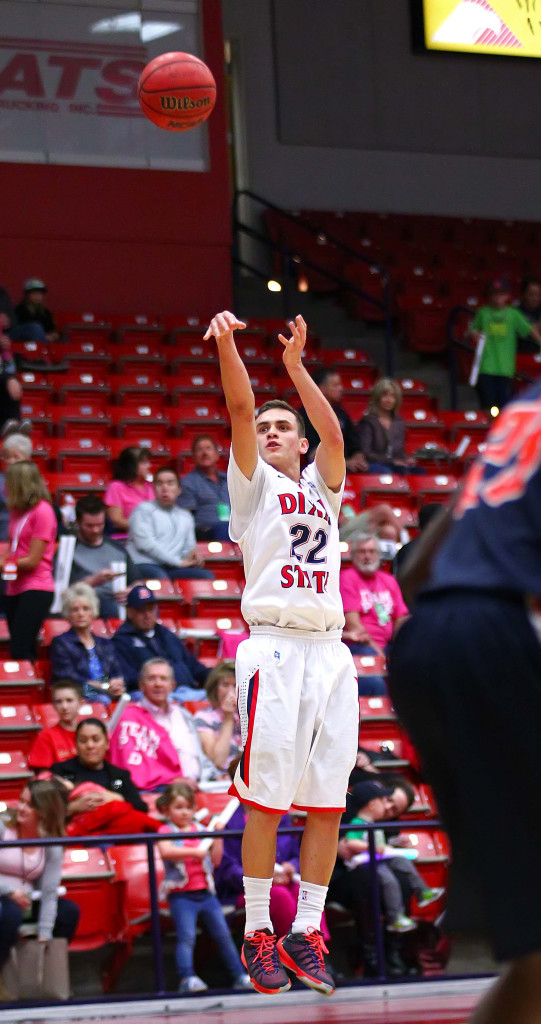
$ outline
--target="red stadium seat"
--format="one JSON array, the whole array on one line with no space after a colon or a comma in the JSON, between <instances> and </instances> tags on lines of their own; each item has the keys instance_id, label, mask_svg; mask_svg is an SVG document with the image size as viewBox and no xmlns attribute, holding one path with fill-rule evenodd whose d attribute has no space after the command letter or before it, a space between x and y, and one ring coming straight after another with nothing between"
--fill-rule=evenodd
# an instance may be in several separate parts
<instances>
[{"instance_id":1,"label":"red stadium seat","mask_svg":"<svg viewBox=\"0 0 541 1024\"><path fill-rule=\"evenodd\" d=\"M141 843L117 847L113 846L108 851L111 864L114 870L116 879L120 884L120 906L122 918L122 931L128 943L136 935L149 930L150 924L150 893L148 879L148 868L147 847ZM163 863L156 846L154 847L156 871L159 885L164 877Z\"/></svg>"},{"instance_id":2,"label":"red stadium seat","mask_svg":"<svg viewBox=\"0 0 541 1024\"><path fill-rule=\"evenodd\" d=\"M9 659L0 661L0 702L7 704L19 704L32 705L38 701L43 693L44 679L30 661L17 661Z\"/></svg>"},{"instance_id":3,"label":"red stadium seat","mask_svg":"<svg viewBox=\"0 0 541 1024\"><path fill-rule=\"evenodd\" d=\"M415 863L429 887L435 887L446 886L450 853L449 842L444 832L431 830L426 832L418 831L409 833L410 841L414 849L418 850L418 857ZM407 828L403 831L407 833Z\"/></svg>"},{"instance_id":4,"label":"red stadium seat","mask_svg":"<svg viewBox=\"0 0 541 1024\"><path fill-rule=\"evenodd\" d=\"M26 756L40 727L31 709L25 705L11 705L0 703L0 751L20 750Z\"/></svg>"},{"instance_id":5,"label":"red stadium seat","mask_svg":"<svg viewBox=\"0 0 541 1024\"><path fill-rule=\"evenodd\" d=\"M420 505L430 502L441 502L446 503L451 495L455 492L458 486L458 479L453 475L449 475L442 473L437 475L415 476L409 477L410 485L412 490L417 496Z\"/></svg>"},{"instance_id":6,"label":"red stadium seat","mask_svg":"<svg viewBox=\"0 0 541 1024\"><path fill-rule=\"evenodd\" d=\"M203 559L206 567L212 570L216 576L225 579L233 579L244 583L244 575L243 560L240 551L232 542L224 541L210 541L208 542L198 542L196 546L198 552Z\"/></svg>"},{"instance_id":7,"label":"red stadium seat","mask_svg":"<svg viewBox=\"0 0 541 1024\"><path fill-rule=\"evenodd\" d=\"M107 345L110 341L112 326L109 318L93 312L81 313L66 312L56 314L56 320L64 335L68 347L72 345L89 343L97 345Z\"/></svg>"},{"instance_id":8,"label":"red stadium seat","mask_svg":"<svg viewBox=\"0 0 541 1024\"><path fill-rule=\"evenodd\" d=\"M33 772L29 770L27 763L25 754L20 750L0 750L0 800L6 801L18 798L26 782L30 781L34 777Z\"/></svg>"},{"instance_id":9,"label":"red stadium seat","mask_svg":"<svg viewBox=\"0 0 541 1024\"><path fill-rule=\"evenodd\" d=\"M54 498L61 504L65 494L71 494L75 499L91 492L97 492L104 493L107 485L108 479L103 472L92 472L85 470L74 471L70 469L60 473L51 473L47 472L44 474L50 491ZM99 456L91 461L92 466L99 465ZM106 467L108 461L104 456L104 463ZM66 457L65 463L68 464L68 457Z\"/></svg>"},{"instance_id":10,"label":"red stadium seat","mask_svg":"<svg viewBox=\"0 0 541 1024\"><path fill-rule=\"evenodd\" d=\"M76 847L68 847L64 853L62 876L62 883L66 886L68 898L74 901L79 906L81 913L76 932L70 946L70 950L79 951L96 949L117 939L122 923L119 901L120 892L108 853L95 847L87 849Z\"/></svg>"},{"instance_id":11,"label":"red stadium seat","mask_svg":"<svg viewBox=\"0 0 541 1024\"><path fill-rule=\"evenodd\" d=\"M101 397L102 409L106 410L110 394L110 388L107 382L107 374L86 371L70 370L61 379L58 384L58 394L61 402L85 402L89 400L96 403Z\"/></svg>"},{"instance_id":12,"label":"red stadium seat","mask_svg":"<svg viewBox=\"0 0 541 1024\"><path fill-rule=\"evenodd\" d=\"M224 579L216 579L214 580L177 580L174 585L175 589L183 601L185 605L189 606L192 615L201 614L205 616L214 614L222 616L240 617L240 603L243 587L237 581Z\"/></svg>"}]
</instances>

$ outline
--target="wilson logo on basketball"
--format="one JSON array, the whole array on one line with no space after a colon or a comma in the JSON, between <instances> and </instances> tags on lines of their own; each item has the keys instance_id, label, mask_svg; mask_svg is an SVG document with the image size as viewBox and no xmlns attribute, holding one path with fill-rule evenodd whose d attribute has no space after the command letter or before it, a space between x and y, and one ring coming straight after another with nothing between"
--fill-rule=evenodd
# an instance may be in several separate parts
<instances>
[{"instance_id":1,"label":"wilson logo on basketball","mask_svg":"<svg viewBox=\"0 0 541 1024\"><path fill-rule=\"evenodd\" d=\"M210 97L203 97L195 100L188 96L180 97L162 95L159 97L162 110L178 110L182 111L208 107L210 104Z\"/></svg>"}]
</instances>

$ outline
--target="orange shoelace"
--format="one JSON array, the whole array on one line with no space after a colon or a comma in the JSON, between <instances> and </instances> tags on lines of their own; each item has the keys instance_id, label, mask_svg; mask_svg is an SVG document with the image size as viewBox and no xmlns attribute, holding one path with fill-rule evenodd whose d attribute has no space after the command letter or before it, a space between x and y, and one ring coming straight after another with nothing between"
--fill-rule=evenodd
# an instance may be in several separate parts
<instances>
[{"instance_id":1,"label":"orange shoelace","mask_svg":"<svg viewBox=\"0 0 541 1024\"><path fill-rule=\"evenodd\" d=\"M328 949L325 944L321 932L313 928L309 928L305 934L311 952L315 957L317 961L317 965L322 969L325 969L325 964L323 956L324 953L328 954Z\"/></svg>"},{"instance_id":2,"label":"orange shoelace","mask_svg":"<svg viewBox=\"0 0 541 1024\"><path fill-rule=\"evenodd\" d=\"M251 935L246 937L251 944L256 947L257 951L253 962L259 960L263 968L267 972L271 972L275 970L277 965L276 959L277 955L276 944L276 935L268 935L261 931L254 931Z\"/></svg>"}]
</instances>

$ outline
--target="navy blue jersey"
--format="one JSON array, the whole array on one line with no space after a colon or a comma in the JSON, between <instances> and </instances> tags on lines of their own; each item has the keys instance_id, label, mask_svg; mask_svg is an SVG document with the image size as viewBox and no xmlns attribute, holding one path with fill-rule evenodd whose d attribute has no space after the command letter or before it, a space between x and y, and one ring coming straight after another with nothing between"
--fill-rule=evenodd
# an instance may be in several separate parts
<instances>
[{"instance_id":1,"label":"navy blue jersey","mask_svg":"<svg viewBox=\"0 0 541 1024\"><path fill-rule=\"evenodd\" d=\"M463 492L454 512L455 522L435 559L428 589L433 590L445 587L500 588L541 597L541 383L536 383L502 411L489 435L486 452L474 463L467 476Z\"/></svg>"}]
</instances>

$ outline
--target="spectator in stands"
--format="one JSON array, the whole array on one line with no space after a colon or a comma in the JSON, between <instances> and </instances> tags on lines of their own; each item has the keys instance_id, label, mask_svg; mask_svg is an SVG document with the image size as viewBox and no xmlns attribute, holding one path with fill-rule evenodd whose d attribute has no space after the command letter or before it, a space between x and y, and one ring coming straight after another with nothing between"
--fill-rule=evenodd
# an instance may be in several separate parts
<instances>
[{"instance_id":1,"label":"spectator in stands","mask_svg":"<svg viewBox=\"0 0 541 1024\"><path fill-rule=\"evenodd\" d=\"M127 590L115 591L112 582L120 575L126 575L128 586L136 581L137 575L132 561L124 548L110 539L104 537L106 513L106 506L98 495L89 494L79 499L76 504L77 541L75 546L69 579L69 583L84 582L95 589L100 602L100 617L106 619L119 618L119 607L126 603Z\"/></svg>"},{"instance_id":2,"label":"spectator in stands","mask_svg":"<svg viewBox=\"0 0 541 1024\"><path fill-rule=\"evenodd\" d=\"M92 622L99 614L99 601L93 589L85 583L71 585L62 595L62 614L70 624L70 629L53 638L50 648L51 671L53 680L71 678L82 686L84 697L87 701L107 704L118 699L126 691L114 645L111 639L99 636L92 632Z\"/></svg>"},{"instance_id":3,"label":"spectator in stands","mask_svg":"<svg viewBox=\"0 0 541 1024\"><path fill-rule=\"evenodd\" d=\"M409 613L403 600L398 583L392 575L380 569L381 558L378 540L373 536L360 536L351 544L352 566L340 573L340 586L345 616L345 629L342 636L354 655L386 655L393 637ZM359 678L359 684L362 688L362 695L385 695L387 691L384 680L379 676Z\"/></svg>"},{"instance_id":4,"label":"spectator in stands","mask_svg":"<svg viewBox=\"0 0 541 1024\"><path fill-rule=\"evenodd\" d=\"M193 790L185 783L177 782L167 786L157 801L156 808L166 815L167 821L158 831L168 837L158 844L165 868L165 878L161 891L166 896L174 923L177 937L176 950L176 963L180 980L178 992L185 993L207 990L207 984L195 974L193 957L198 917L205 925L208 933L217 945L218 952L230 976L232 988L251 989L250 979L245 972L215 891L213 871L222 858L223 844L221 838L214 839L209 848L197 838L196 834L204 829L194 820L195 800ZM175 838L178 833L194 832L194 838Z\"/></svg>"},{"instance_id":5,"label":"spectator in stands","mask_svg":"<svg viewBox=\"0 0 541 1024\"><path fill-rule=\"evenodd\" d=\"M109 747L106 725L100 720L89 716L78 723L76 730L76 756L53 764L50 769L54 775L65 782L70 793L67 811L68 820L95 810L120 799L127 802L136 811L142 812L146 815L148 808L141 797L129 771L119 767L106 758ZM104 814L104 823L109 822L109 816ZM115 817L118 808L113 808Z\"/></svg>"},{"instance_id":6,"label":"spectator in stands","mask_svg":"<svg viewBox=\"0 0 541 1024\"><path fill-rule=\"evenodd\" d=\"M148 660L157 657L162 658L171 665L175 680L174 699L180 701L205 699L207 691L203 688L210 670L191 653L173 631L158 622L159 608L155 595L146 585L137 585L130 592L127 599L127 621L122 623L112 638L121 672L129 692L136 692L141 669Z\"/></svg>"},{"instance_id":7,"label":"spectator in stands","mask_svg":"<svg viewBox=\"0 0 541 1024\"><path fill-rule=\"evenodd\" d=\"M194 514L196 539L200 541L219 540L229 540L229 526L230 504L226 473L216 467L220 457L218 445L210 434L200 434L194 440L192 446L192 456L196 467L191 472L181 478L182 489L177 501L179 507Z\"/></svg>"},{"instance_id":8,"label":"spectator in stands","mask_svg":"<svg viewBox=\"0 0 541 1024\"><path fill-rule=\"evenodd\" d=\"M147 449L135 446L131 446L122 450L118 458L113 464L113 480L108 484L105 496L105 503L107 507L107 513L110 524L117 533L126 534L128 530L129 518L134 509L143 501L151 501L155 498L153 483L148 479L150 472L150 457Z\"/></svg>"},{"instance_id":9,"label":"spectator in stands","mask_svg":"<svg viewBox=\"0 0 541 1024\"><path fill-rule=\"evenodd\" d=\"M375 836L376 850L382 859L377 863L376 869L379 881L387 929L392 932L403 933L414 930L417 924L406 914L400 877L405 876L408 889L416 896L418 908L423 908L437 901L443 894L443 888L429 888L411 860L388 849L384 830L377 830ZM338 855L345 863L350 873L343 888L342 897L349 891L351 896L346 898L345 906L355 906L360 891L366 891L366 880L370 870L367 857L369 845L367 831L351 829L339 842ZM393 792L392 787L385 787L378 778L357 784L350 796L350 807L354 812L348 823L356 826L388 820L393 810L388 804Z\"/></svg>"},{"instance_id":10,"label":"spectator in stands","mask_svg":"<svg viewBox=\"0 0 541 1024\"><path fill-rule=\"evenodd\" d=\"M349 415L342 405L343 387L339 372L335 368L325 367L314 371L313 379L331 405L339 421L344 439L344 449L347 471L353 474L367 472L367 461L362 451L357 428ZM299 411L305 423L305 435L309 443L308 459L312 460L320 440L319 436L307 417L305 410L301 407Z\"/></svg>"},{"instance_id":11,"label":"spectator in stands","mask_svg":"<svg viewBox=\"0 0 541 1024\"><path fill-rule=\"evenodd\" d=\"M20 402L22 395L22 386L18 379L15 359L12 349L12 342L3 325L5 319L0 315L0 432L8 424L12 424L20 420Z\"/></svg>"},{"instance_id":12,"label":"spectator in stands","mask_svg":"<svg viewBox=\"0 0 541 1024\"><path fill-rule=\"evenodd\" d=\"M13 341L35 341L45 343L47 339L45 333L41 324L32 322L21 324L18 323L12 301L8 291L4 287L0 286L0 329L5 330Z\"/></svg>"},{"instance_id":13,"label":"spectator in stands","mask_svg":"<svg viewBox=\"0 0 541 1024\"><path fill-rule=\"evenodd\" d=\"M402 399L402 392L397 382L389 378L380 378L371 390L367 413L361 419L358 425L361 448L367 460L369 473L411 473L416 471L414 458L406 456L405 447L405 423L399 412Z\"/></svg>"},{"instance_id":14,"label":"spectator in stands","mask_svg":"<svg viewBox=\"0 0 541 1024\"><path fill-rule=\"evenodd\" d=\"M481 408L488 411L504 407L512 399L512 382L516 367L517 338L527 338L531 335L541 347L541 326L528 320L521 311L510 306L510 288L508 283L503 277L490 282L486 291L487 302L477 310L469 330L469 336L477 345L483 336L485 340L480 363L478 379L476 387Z\"/></svg>"},{"instance_id":15,"label":"spectator in stands","mask_svg":"<svg viewBox=\"0 0 541 1024\"><path fill-rule=\"evenodd\" d=\"M2 458L6 468L15 462L30 461L32 454L32 443L29 437L21 433L9 433L2 442ZM5 542L8 537L9 511L6 501L5 473L0 473L0 541Z\"/></svg>"},{"instance_id":16,"label":"spectator in stands","mask_svg":"<svg viewBox=\"0 0 541 1024\"><path fill-rule=\"evenodd\" d=\"M46 341L50 343L57 342L60 337L50 310L45 305L45 296L48 290L45 284L40 278L31 278L25 281L23 288L23 295L20 302L15 308L15 314L19 325L36 324L40 325L43 329Z\"/></svg>"},{"instance_id":17,"label":"spectator in stands","mask_svg":"<svg viewBox=\"0 0 541 1024\"><path fill-rule=\"evenodd\" d=\"M143 665L139 680L142 697L139 703L131 703L124 709L111 737L111 758L116 765L130 769L134 780L141 790L153 791L182 778L196 787L198 783L216 776L215 770L203 753L193 718L187 710L171 700L175 682L171 667L164 658L152 658Z\"/></svg>"},{"instance_id":18,"label":"spectator in stands","mask_svg":"<svg viewBox=\"0 0 541 1024\"><path fill-rule=\"evenodd\" d=\"M76 755L75 731L80 719L79 710L84 701L82 685L69 679L61 679L52 683L52 703L58 715L58 723L50 727L42 729L37 736L28 755L28 764L36 772L50 768L53 763L71 758Z\"/></svg>"},{"instance_id":19,"label":"spectator in stands","mask_svg":"<svg viewBox=\"0 0 541 1024\"><path fill-rule=\"evenodd\" d=\"M10 635L10 653L13 658L35 660L38 633L52 603L54 592L52 566L57 525L49 493L37 468L30 460L11 464L6 473L7 504L10 510L9 529L9 551L1 560L6 588L5 605Z\"/></svg>"},{"instance_id":20,"label":"spectator in stands","mask_svg":"<svg viewBox=\"0 0 541 1024\"><path fill-rule=\"evenodd\" d=\"M24 787L16 807L9 812L8 823L0 819L0 841L35 839L37 846L29 848L4 848L0 842L0 971L19 937L19 928L24 918L37 923L38 940L46 941L54 937L62 937L71 941L78 923L80 912L78 906L70 900L57 897L62 873L63 851L61 846L39 847L39 840L45 837L55 838L65 836L66 802L59 785L47 780L34 780ZM9 999L10 995L0 981L0 999ZM41 893L38 899L32 898L35 891Z\"/></svg>"},{"instance_id":21,"label":"spectator in stands","mask_svg":"<svg viewBox=\"0 0 541 1024\"><path fill-rule=\"evenodd\" d=\"M140 578L185 579L214 579L214 574L203 567L203 562L197 551L193 516L185 510L178 507L177 503L181 490L178 476L172 469L162 468L157 471L154 480L155 500L141 502L130 516L128 549Z\"/></svg>"},{"instance_id":22,"label":"spectator in stands","mask_svg":"<svg viewBox=\"0 0 541 1024\"><path fill-rule=\"evenodd\" d=\"M238 757L242 745L240 725L237 708L235 673L235 663L231 660L224 660L210 671L206 681L206 692L211 708L197 710L195 717L195 723L204 752L218 769L225 770L233 760Z\"/></svg>"}]
</instances>

